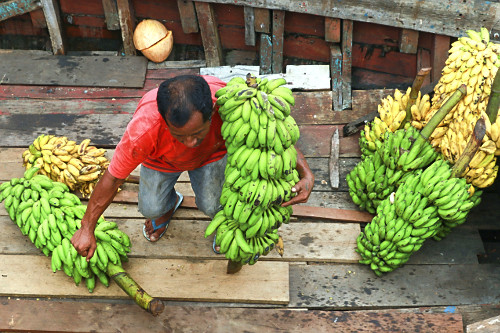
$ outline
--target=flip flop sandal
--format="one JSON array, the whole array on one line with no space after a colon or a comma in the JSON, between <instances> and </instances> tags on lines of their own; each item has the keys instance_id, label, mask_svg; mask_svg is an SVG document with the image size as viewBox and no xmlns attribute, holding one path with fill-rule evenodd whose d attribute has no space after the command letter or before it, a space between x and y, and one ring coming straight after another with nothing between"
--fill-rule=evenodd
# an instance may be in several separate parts
<instances>
[{"instance_id":1,"label":"flip flop sandal","mask_svg":"<svg viewBox=\"0 0 500 333\"><path fill-rule=\"evenodd\" d=\"M162 238L162 237L168 228L169 223L171 219L170 219L165 222L159 225L156 225L155 220L151 220L151 221L153 228L154 232L155 231L164 227L165 227L165 230L159 235L158 240ZM181 204L183 200L183 196L181 193L177 192L176 193L178 197L177 203L172 214L172 216ZM152 242L147 234L145 225L143 225L143 234L146 239L151 242Z\"/></svg>"},{"instance_id":2,"label":"flip flop sandal","mask_svg":"<svg viewBox=\"0 0 500 333\"><path fill-rule=\"evenodd\" d=\"M218 254L222 254L220 252L216 250L216 245L217 247L216 242L216 235L214 235L213 244L212 248L213 248L214 253Z\"/></svg>"}]
</instances>

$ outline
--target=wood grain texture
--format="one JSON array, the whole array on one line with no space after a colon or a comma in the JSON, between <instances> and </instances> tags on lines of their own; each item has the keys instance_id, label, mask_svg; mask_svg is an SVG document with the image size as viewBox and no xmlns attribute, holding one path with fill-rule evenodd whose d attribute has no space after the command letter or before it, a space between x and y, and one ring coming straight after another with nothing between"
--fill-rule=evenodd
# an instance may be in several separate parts
<instances>
[{"instance_id":1,"label":"wood grain texture","mask_svg":"<svg viewBox=\"0 0 500 333\"><path fill-rule=\"evenodd\" d=\"M254 25L255 32L266 33L270 33L271 31L271 15L269 10L265 8L254 8L254 16L255 18L254 22L255 26Z\"/></svg>"},{"instance_id":2,"label":"wood grain texture","mask_svg":"<svg viewBox=\"0 0 500 333\"><path fill-rule=\"evenodd\" d=\"M208 67L219 66L223 64L222 49L216 19L212 5L208 3L195 2L196 11L205 53L205 60Z\"/></svg>"},{"instance_id":3,"label":"wood grain texture","mask_svg":"<svg viewBox=\"0 0 500 333\"><path fill-rule=\"evenodd\" d=\"M136 55L136 49L133 42L133 35L135 28L135 13L133 5L131 0L116 0L118 14L120 27L123 46L123 51L125 55L132 56Z\"/></svg>"},{"instance_id":4,"label":"wood grain texture","mask_svg":"<svg viewBox=\"0 0 500 333\"><path fill-rule=\"evenodd\" d=\"M3 1L0 5L0 21L3 21L9 18L27 13L37 9L41 8L41 4L40 1L32 0L12 0L8 1Z\"/></svg>"},{"instance_id":5,"label":"wood grain texture","mask_svg":"<svg viewBox=\"0 0 500 333\"><path fill-rule=\"evenodd\" d=\"M419 33L418 31L409 29L402 29L399 41L399 48L400 52L405 53L415 54L417 52Z\"/></svg>"},{"instance_id":6,"label":"wood grain texture","mask_svg":"<svg viewBox=\"0 0 500 333\"><path fill-rule=\"evenodd\" d=\"M343 83L342 70L342 51L338 45L332 45L330 49L330 64L331 78L332 100L332 111L342 111L343 88L342 90Z\"/></svg>"},{"instance_id":7,"label":"wood grain texture","mask_svg":"<svg viewBox=\"0 0 500 333\"><path fill-rule=\"evenodd\" d=\"M352 81L353 51L353 44L352 40L353 36L353 21L344 19L342 22L341 51L342 51L342 66L341 70L342 82L342 110L346 109L350 109L352 106L352 89L351 85Z\"/></svg>"},{"instance_id":8,"label":"wood grain texture","mask_svg":"<svg viewBox=\"0 0 500 333\"><path fill-rule=\"evenodd\" d=\"M151 333L162 332L218 332L222 333L243 332L292 332L296 331L322 333L333 332L376 332L382 327L388 331L396 332L403 328L409 332L430 331L438 327L440 332L462 332L462 315L455 313L429 313L424 311L403 309L362 311L332 311L289 309L267 309L218 307L212 306L166 305L165 310L155 318L131 304L84 301L75 302L17 299L4 299L0 305L0 330L60 332L67 330L68 324L73 332L85 332L94 331L105 332L146 331Z\"/></svg>"},{"instance_id":9,"label":"wood grain texture","mask_svg":"<svg viewBox=\"0 0 500 333\"><path fill-rule=\"evenodd\" d=\"M341 20L337 18L335 18L325 17L325 41L333 43L340 43L341 39Z\"/></svg>"},{"instance_id":10,"label":"wood grain texture","mask_svg":"<svg viewBox=\"0 0 500 333\"><path fill-rule=\"evenodd\" d=\"M190 0L177 0L177 4L181 21L182 29L185 34L195 33L199 33L199 27L194 2Z\"/></svg>"},{"instance_id":11,"label":"wood grain texture","mask_svg":"<svg viewBox=\"0 0 500 333\"><path fill-rule=\"evenodd\" d=\"M273 10L272 15L272 71L275 74L283 72L283 58L284 36L285 11L279 10Z\"/></svg>"},{"instance_id":12,"label":"wood grain texture","mask_svg":"<svg viewBox=\"0 0 500 333\"><path fill-rule=\"evenodd\" d=\"M54 55L62 55L66 54L67 48L65 38L64 31L62 27L62 19L60 15L59 5L57 1L53 0L41 0L42 7L46 21L48 30L49 32L52 49Z\"/></svg>"},{"instance_id":13,"label":"wood grain texture","mask_svg":"<svg viewBox=\"0 0 500 333\"><path fill-rule=\"evenodd\" d=\"M244 9L245 34L245 43L246 45L255 46L256 42L255 29L255 17L253 7L245 6Z\"/></svg>"},{"instance_id":14,"label":"wood grain texture","mask_svg":"<svg viewBox=\"0 0 500 333\"><path fill-rule=\"evenodd\" d=\"M117 7L116 0L102 0L102 4L104 12L106 24L106 28L109 30L118 30L120 29L120 25L118 11Z\"/></svg>"},{"instance_id":15,"label":"wood grain texture","mask_svg":"<svg viewBox=\"0 0 500 333\"><path fill-rule=\"evenodd\" d=\"M289 300L288 263L284 262L260 262L259 265L246 266L237 274L230 275L226 274L226 261L220 260L145 259L131 258L129 262L123 264L124 269L138 284L152 296L167 300L220 301L277 304L287 304ZM124 299L129 297L117 285L112 282L108 288L98 282L93 293L89 293L84 284L76 286L73 280L61 271L53 273L50 267L50 258L38 255L0 255L0 266L10 268L2 273L0 295L5 296L42 297L60 297L83 298L97 297L115 299ZM157 278L151 280L151 276L162 277L160 284ZM34 278L38 283L25 283Z\"/></svg>"},{"instance_id":16,"label":"wood grain texture","mask_svg":"<svg viewBox=\"0 0 500 333\"><path fill-rule=\"evenodd\" d=\"M466 29L477 29L477 22L481 22L488 29L498 30L496 25L500 15L500 3L482 0L468 2L456 1L449 3L441 3L433 1L421 1L417 3L412 0L399 1L395 0L369 0L361 2L330 0L305 2L300 5L286 0L262 0L257 2L252 0L216 0L218 3L242 5L251 5L255 7L282 10L301 13L386 25L394 27L411 29L433 33L457 37L465 35ZM213 0L199 0L205 2L216 2Z\"/></svg>"}]
</instances>

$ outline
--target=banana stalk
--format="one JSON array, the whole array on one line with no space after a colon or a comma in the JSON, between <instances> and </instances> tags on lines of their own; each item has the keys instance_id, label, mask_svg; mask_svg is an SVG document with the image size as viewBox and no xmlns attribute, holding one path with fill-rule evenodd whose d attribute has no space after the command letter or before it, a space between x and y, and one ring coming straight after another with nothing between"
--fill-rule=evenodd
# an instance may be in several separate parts
<instances>
[{"instance_id":1,"label":"banana stalk","mask_svg":"<svg viewBox=\"0 0 500 333\"><path fill-rule=\"evenodd\" d=\"M486 110L486 114L488 115L491 125L492 124L496 121L498 113L498 110L500 106L500 71L497 71L493 82L491 88L491 92Z\"/></svg>"},{"instance_id":2,"label":"banana stalk","mask_svg":"<svg viewBox=\"0 0 500 333\"><path fill-rule=\"evenodd\" d=\"M432 68L422 68L418 73L413 82L412 87L410 93L408 102L406 106L406 116L403 122L402 127L404 127L404 124L410 121L412 117L411 110L412 105L414 105L417 99L422 85L425 78L429 73L431 69Z\"/></svg>"},{"instance_id":3,"label":"banana stalk","mask_svg":"<svg viewBox=\"0 0 500 333\"><path fill-rule=\"evenodd\" d=\"M483 139L486 132L486 126L484 118L480 118L476 123L474 129L473 134L467 144L462 154L452 168L451 177L461 177L465 171L469 164L472 159L481 145Z\"/></svg>"},{"instance_id":4,"label":"banana stalk","mask_svg":"<svg viewBox=\"0 0 500 333\"><path fill-rule=\"evenodd\" d=\"M164 305L162 301L149 295L144 289L133 280L121 266L115 265L109 262L107 268L107 273L123 291L124 291L134 300L136 304L150 313L154 316L156 316L161 313L164 309Z\"/></svg>"}]
</instances>

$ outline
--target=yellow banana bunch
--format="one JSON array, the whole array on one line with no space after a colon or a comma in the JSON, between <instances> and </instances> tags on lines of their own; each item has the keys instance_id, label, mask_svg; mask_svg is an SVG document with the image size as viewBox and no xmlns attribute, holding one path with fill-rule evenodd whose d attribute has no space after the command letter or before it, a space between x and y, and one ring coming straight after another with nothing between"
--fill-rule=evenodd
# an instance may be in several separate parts
<instances>
[{"instance_id":1,"label":"yellow banana bunch","mask_svg":"<svg viewBox=\"0 0 500 333\"><path fill-rule=\"evenodd\" d=\"M404 95L400 90L396 89L393 96L389 95L381 100L378 106L379 117L377 117L370 123L365 125L364 129L361 134L360 145L363 154L367 155L376 150L375 141L382 140L386 132L394 132L400 128L406 116L406 109L410 94L411 88L410 86ZM423 96L419 93L418 97L411 109L412 117L413 121L411 125L420 130L425 125L422 120L430 107L430 99L428 95Z\"/></svg>"},{"instance_id":2,"label":"yellow banana bunch","mask_svg":"<svg viewBox=\"0 0 500 333\"><path fill-rule=\"evenodd\" d=\"M40 167L40 173L46 175L51 179L65 184L72 190L79 190L84 197L89 197L93 190L95 185L100 177L108 167L109 162L105 155L106 150L98 148L89 145L90 139L83 140L78 144L64 136L60 137L52 135L46 135L42 134L34 140L27 150L23 152L23 166L28 169L34 166Z\"/></svg>"},{"instance_id":3,"label":"yellow banana bunch","mask_svg":"<svg viewBox=\"0 0 500 333\"><path fill-rule=\"evenodd\" d=\"M442 75L439 82L434 89L434 94L429 112L426 116L426 120L430 119L432 116L460 85L465 84L467 88L467 94L447 116L433 134L431 140L434 146L446 151L445 156L451 161L457 159L449 157L457 152L457 147L449 147L452 141L459 137L459 133L449 134L447 139L442 138L447 134L450 123L466 122L467 126L458 124L454 127L469 128L469 133L461 131L464 138L468 139L475 123L486 109L493 79L500 65L500 45L489 42L489 32L485 27L478 32L469 29L466 37L462 37L453 43L449 51L450 54L442 71Z\"/></svg>"}]
</instances>

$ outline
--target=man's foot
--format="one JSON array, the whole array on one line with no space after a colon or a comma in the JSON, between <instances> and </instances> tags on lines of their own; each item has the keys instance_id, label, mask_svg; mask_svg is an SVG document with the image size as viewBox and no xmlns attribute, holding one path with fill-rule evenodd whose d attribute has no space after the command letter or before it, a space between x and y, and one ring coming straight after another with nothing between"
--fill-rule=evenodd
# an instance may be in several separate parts
<instances>
[{"instance_id":1,"label":"man's foot","mask_svg":"<svg viewBox=\"0 0 500 333\"><path fill-rule=\"evenodd\" d=\"M149 237L149 241L154 242L158 241L162 237L166 230L168 226L168 222L169 222L173 214L177 209L182 201L183 197L177 192L177 200L175 206L164 215L161 217L154 220L155 226L153 225L153 221L149 219L145 220L144 226L145 236L147 235ZM162 226L162 224L166 224ZM156 231L155 229L156 225Z\"/></svg>"}]
</instances>

